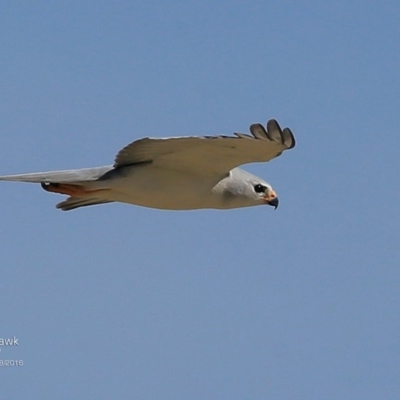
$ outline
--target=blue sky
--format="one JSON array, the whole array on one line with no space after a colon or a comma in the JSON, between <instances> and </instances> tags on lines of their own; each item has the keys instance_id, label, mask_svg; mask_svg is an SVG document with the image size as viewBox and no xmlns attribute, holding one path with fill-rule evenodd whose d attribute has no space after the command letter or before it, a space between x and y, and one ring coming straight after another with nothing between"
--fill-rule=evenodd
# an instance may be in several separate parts
<instances>
[{"instance_id":1,"label":"blue sky","mask_svg":"<svg viewBox=\"0 0 400 400\"><path fill-rule=\"evenodd\" d=\"M298 147L267 164L249 165L244 168L268 180L280 195L280 208L260 207L226 211L167 212L113 203L64 213L53 207L62 197L43 192L38 185L1 182L0 203L0 338L18 337L19 346L1 348L0 359L22 359L23 367L0 367L0 394L3 399L84 399L398 399L400 395L399 242L399 129L400 9L398 2L358 1L314 2L209 1L195 2L16 1L0 4L2 52L0 82L0 174L79 168L111 164L119 148L143 136L209 135L248 131L249 124L275 118L294 132Z\"/></svg>"}]
</instances>

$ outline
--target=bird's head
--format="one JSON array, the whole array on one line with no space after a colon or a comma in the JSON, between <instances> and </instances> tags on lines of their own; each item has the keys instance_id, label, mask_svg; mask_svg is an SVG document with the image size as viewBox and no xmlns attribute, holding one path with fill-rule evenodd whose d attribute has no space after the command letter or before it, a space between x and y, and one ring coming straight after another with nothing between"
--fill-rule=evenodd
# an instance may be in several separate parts
<instances>
[{"instance_id":1,"label":"bird's head","mask_svg":"<svg viewBox=\"0 0 400 400\"><path fill-rule=\"evenodd\" d=\"M269 183L258 177L238 168L234 168L230 173L229 176L220 181L214 188L213 190L221 199L224 206L220 208L231 208L252 206L265 204L272 206L276 209L279 205L279 201L276 193Z\"/></svg>"},{"instance_id":2,"label":"bird's head","mask_svg":"<svg viewBox=\"0 0 400 400\"><path fill-rule=\"evenodd\" d=\"M263 181L259 183L253 183L252 185L252 189L256 194L255 198L259 201L260 199L262 202L262 204L266 204L272 206L276 209L279 205L279 201L276 193L269 184Z\"/></svg>"}]
</instances>

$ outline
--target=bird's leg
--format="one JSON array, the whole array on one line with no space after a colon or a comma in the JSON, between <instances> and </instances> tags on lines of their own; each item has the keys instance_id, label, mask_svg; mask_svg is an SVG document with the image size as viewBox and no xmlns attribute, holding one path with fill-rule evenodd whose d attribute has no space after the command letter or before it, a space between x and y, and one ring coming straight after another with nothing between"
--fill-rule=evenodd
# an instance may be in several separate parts
<instances>
[{"instance_id":1,"label":"bird's leg","mask_svg":"<svg viewBox=\"0 0 400 400\"><path fill-rule=\"evenodd\" d=\"M80 197L97 192L102 191L108 189L86 190L81 186L72 184L52 183L43 183L42 181L41 186L45 191L56 193L63 194L71 196Z\"/></svg>"}]
</instances>

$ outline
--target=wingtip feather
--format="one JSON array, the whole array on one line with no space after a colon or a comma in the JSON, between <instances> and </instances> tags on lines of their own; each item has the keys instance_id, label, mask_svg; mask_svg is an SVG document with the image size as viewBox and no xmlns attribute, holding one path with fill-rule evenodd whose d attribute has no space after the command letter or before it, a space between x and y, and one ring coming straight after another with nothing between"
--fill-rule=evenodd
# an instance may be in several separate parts
<instances>
[{"instance_id":1,"label":"wingtip feather","mask_svg":"<svg viewBox=\"0 0 400 400\"><path fill-rule=\"evenodd\" d=\"M261 124L257 123L250 125L250 131L253 136L257 139L262 139L264 140L269 138L268 133L265 128Z\"/></svg>"},{"instance_id":2,"label":"wingtip feather","mask_svg":"<svg viewBox=\"0 0 400 400\"><path fill-rule=\"evenodd\" d=\"M292 132L289 128L284 128L284 129L282 132L283 143L287 146L288 149L291 149L295 147L296 143L295 138Z\"/></svg>"},{"instance_id":3,"label":"wingtip feather","mask_svg":"<svg viewBox=\"0 0 400 400\"><path fill-rule=\"evenodd\" d=\"M268 121L266 126L267 128L266 132L271 141L272 140L282 144L283 142L282 134L282 130L279 124L275 119L272 119Z\"/></svg>"}]
</instances>

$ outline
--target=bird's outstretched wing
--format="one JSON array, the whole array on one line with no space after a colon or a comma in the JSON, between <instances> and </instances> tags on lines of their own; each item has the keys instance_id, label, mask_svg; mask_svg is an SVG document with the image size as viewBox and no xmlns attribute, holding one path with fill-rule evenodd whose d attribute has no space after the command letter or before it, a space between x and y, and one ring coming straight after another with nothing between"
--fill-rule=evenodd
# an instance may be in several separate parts
<instances>
[{"instance_id":1,"label":"bird's outstretched wing","mask_svg":"<svg viewBox=\"0 0 400 400\"><path fill-rule=\"evenodd\" d=\"M255 162L266 162L278 156L285 150L293 148L295 144L295 139L289 128L281 129L276 120L269 120L266 129L260 124L254 124L250 126L251 135L239 133L235 133L236 136L214 136L192 137L162 138L146 138L138 140L125 147L117 154L114 165L94 168L36 173L0 176L0 180L39 183L66 183L77 184L90 181L95 181L112 169L136 164L150 162L163 168L194 172L199 175L214 175L218 177L224 176L232 169L243 164Z\"/></svg>"},{"instance_id":2,"label":"bird's outstretched wing","mask_svg":"<svg viewBox=\"0 0 400 400\"><path fill-rule=\"evenodd\" d=\"M261 124L254 124L249 127L252 135L237 133L233 136L217 136L162 138L146 138L138 140L124 147L116 156L114 167L117 168L134 164L150 162L163 168L193 171L204 174L225 174L232 169L243 164L257 162L266 162L278 156L285 150L293 148L295 144L294 136L289 128L281 129L276 120L269 120L265 129Z\"/></svg>"}]
</instances>

